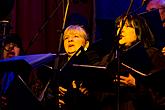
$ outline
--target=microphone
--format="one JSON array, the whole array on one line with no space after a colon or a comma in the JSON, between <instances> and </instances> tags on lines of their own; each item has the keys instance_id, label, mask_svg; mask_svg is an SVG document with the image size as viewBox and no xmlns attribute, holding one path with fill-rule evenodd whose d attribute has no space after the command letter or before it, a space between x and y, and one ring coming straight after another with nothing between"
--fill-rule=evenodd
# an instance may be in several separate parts
<instances>
[{"instance_id":1,"label":"microphone","mask_svg":"<svg viewBox=\"0 0 165 110\"><path fill-rule=\"evenodd\" d=\"M3 33L2 33L5 37L6 33L7 32L8 32L11 27L10 24L11 23L7 20L1 20L0 23L0 31L1 29Z\"/></svg>"}]
</instances>

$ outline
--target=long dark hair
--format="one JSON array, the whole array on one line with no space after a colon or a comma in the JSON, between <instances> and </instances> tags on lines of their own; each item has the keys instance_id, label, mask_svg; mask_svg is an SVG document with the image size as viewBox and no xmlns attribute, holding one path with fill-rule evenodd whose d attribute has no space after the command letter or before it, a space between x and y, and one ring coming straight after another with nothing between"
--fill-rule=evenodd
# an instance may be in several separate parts
<instances>
[{"instance_id":1,"label":"long dark hair","mask_svg":"<svg viewBox=\"0 0 165 110\"><path fill-rule=\"evenodd\" d=\"M137 15L131 15L127 16L124 15L120 16L116 19L115 23L118 24L125 19L127 20L129 25L132 25L132 22L135 28L135 31L138 38L138 40L140 40L143 44L145 48L148 48L155 45L155 39L153 34L144 17Z\"/></svg>"},{"instance_id":2,"label":"long dark hair","mask_svg":"<svg viewBox=\"0 0 165 110\"><path fill-rule=\"evenodd\" d=\"M4 43L2 49L6 44L13 43L17 44L17 45L20 49L20 55L24 55L25 53L23 47L22 40L20 36L16 33L10 33L9 36L8 34L4 40Z\"/></svg>"}]
</instances>

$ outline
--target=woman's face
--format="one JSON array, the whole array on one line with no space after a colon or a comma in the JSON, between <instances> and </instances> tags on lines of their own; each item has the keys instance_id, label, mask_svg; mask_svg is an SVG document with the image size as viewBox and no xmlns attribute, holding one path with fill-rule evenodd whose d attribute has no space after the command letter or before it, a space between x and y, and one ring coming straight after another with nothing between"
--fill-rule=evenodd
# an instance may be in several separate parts
<instances>
[{"instance_id":1,"label":"woman's face","mask_svg":"<svg viewBox=\"0 0 165 110\"><path fill-rule=\"evenodd\" d=\"M127 46L125 47L131 46L132 43L137 40L137 37L134 26L133 27L133 23L129 24L127 20L124 25L122 30L121 31L120 35L119 44L123 45ZM122 22L120 22L120 24L116 27L118 27L117 34L118 34L120 29L121 29Z\"/></svg>"},{"instance_id":2,"label":"woman's face","mask_svg":"<svg viewBox=\"0 0 165 110\"><path fill-rule=\"evenodd\" d=\"M15 44L13 43L9 43L5 45L3 51L3 57L4 59L9 58L16 56L19 56L20 54L20 48Z\"/></svg>"},{"instance_id":3,"label":"woman's face","mask_svg":"<svg viewBox=\"0 0 165 110\"><path fill-rule=\"evenodd\" d=\"M73 56L80 47L83 46L83 48L86 44L86 39L78 32L80 31L75 31L77 30L73 31L67 31L64 35L64 47L66 52L69 56Z\"/></svg>"}]
</instances>

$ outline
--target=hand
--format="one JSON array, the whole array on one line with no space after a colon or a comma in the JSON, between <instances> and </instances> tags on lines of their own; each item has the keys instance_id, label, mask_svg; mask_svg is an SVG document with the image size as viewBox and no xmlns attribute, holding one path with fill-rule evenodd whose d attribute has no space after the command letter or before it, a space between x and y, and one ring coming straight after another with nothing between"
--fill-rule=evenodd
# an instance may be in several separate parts
<instances>
[{"instance_id":1,"label":"hand","mask_svg":"<svg viewBox=\"0 0 165 110\"><path fill-rule=\"evenodd\" d=\"M165 54L165 47L163 47L161 51L164 56Z\"/></svg>"},{"instance_id":2,"label":"hand","mask_svg":"<svg viewBox=\"0 0 165 110\"><path fill-rule=\"evenodd\" d=\"M88 91L87 88L83 87L83 83L81 82L79 86L79 90L82 94L87 95L88 95ZM72 86L73 88L77 88L76 81L74 79L72 82Z\"/></svg>"},{"instance_id":3,"label":"hand","mask_svg":"<svg viewBox=\"0 0 165 110\"><path fill-rule=\"evenodd\" d=\"M67 89L66 89L61 86L59 86L59 96L64 96L67 91Z\"/></svg>"},{"instance_id":4,"label":"hand","mask_svg":"<svg viewBox=\"0 0 165 110\"><path fill-rule=\"evenodd\" d=\"M120 85L123 86L123 85L126 86L131 86L129 87L134 86L136 86L135 79L130 73L128 76L129 77L121 76L120 77ZM115 79L115 83L116 82L119 80ZM116 78L117 78L117 77L116 76Z\"/></svg>"},{"instance_id":5,"label":"hand","mask_svg":"<svg viewBox=\"0 0 165 110\"><path fill-rule=\"evenodd\" d=\"M63 106L65 104L64 100L60 99L59 100L59 108L62 108L62 104Z\"/></svg>"},{"instance_id":6,"label":"hand","mask_svg":"<svg viewBox=\"0 0 165 110\"><path fill-rule=\"evenodd\" d=\"M59 98L63 97L66 93L67 91L68 90L60 86L59 87L59 95L58 93L59 99L59 106L61 109L61 106L65 104L64 100Z\"/></svg>"},{"instance_id":7,"label":"hand","mask_svg":"<svg viewBox=\"0 0 165 110\"><path fill-rule=\"evenodd\" d=\"M0 99L0 107L5 110L6 108L7 110L8 102L8 98L5 96L1 96Z\"/></svg>"}]
</instances>

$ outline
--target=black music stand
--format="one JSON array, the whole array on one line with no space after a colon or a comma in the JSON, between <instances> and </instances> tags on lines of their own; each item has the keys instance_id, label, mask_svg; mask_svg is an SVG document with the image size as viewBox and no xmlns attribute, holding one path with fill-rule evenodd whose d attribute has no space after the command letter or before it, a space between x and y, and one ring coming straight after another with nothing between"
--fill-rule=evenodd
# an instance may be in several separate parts
<instances>
[{"instance_id":1,"label":"black music stand","mask_svg":"<svg viewBox=\"0 0 165 110\"><path fill-rule=\"evenodd\" d=\"M106 84L108 84L108 85L112 84L112 80L109 79L112 79L111 75L107 73L108 71L108 69L104 66L99 66L89 65L85 64L89 61L87 53L85 52L83 47L81 46L77 51L70 59L70 60L65 63L59 70L56 77L57 78L60 80L71 80L86 81L95 82L90 86L92 86L91 88L97 89L101 87L102 88L105 84L105 86L107 89ZM77 55L81 50L81 52L77 57Z\"/></svg>"},{"instance_id":2,"label":"black music stand","mask_svg":"<svg viewBox=\"0 0 165 110\"><path fill-rule=\"evenodd\" d=\"M160 93L164 94L165 90L164 87L165 81L164 77L165 79L165 73L164 75L165 71L165 67L162 67L154 69L149 72L151 74L148 74L145 78L144 76L141 80L141 83L148 88L150 88Z\"/></svg>"},{"instance_id":3,"label":"black music stand","mask_svg":"<svg viewBox=\"0 0 165 110\"><path fill-rule=\"evenodd\" d=\"M47 54L39 54L31 55L19 56L13 57L8 59L0 60L0 64L1 68L0 71L2 72L6 72L11 71L15 73L16 75L16 76L13 83L12 84L11 89L12 87L11 91L8 91L12 94L9 94L9 109L12 110L30 110L28 109L34 110L38 109L42 110L42 106L40 101L38 99L32 92L30 88L28 86L25 80L25 79L27 75L24 75L27 73L28 75L32 68L38 68L45 64L46 64L51 61L53 61L56 56L57 55L49 53Z\"/></svg>"},{"instance_id":4,"label":"black music stand","mask_svg":"<svg viewBox=\"0 0 165 110\"><path fill-rule=\"evenodd\" d=\"M112 89L112 87L115 87L112 85L113 81L113 76L114 78L113 74L108 73L111 71L106 67L104 66L98 66L82 64L68 64L66 67L61 70L60 71L58 75L58 77L59 79L70 80L84 81L88 82L89 85L87 85L90 89L94 90L103 91L108 91Z\"/></svg>"},{"instance_id":5,"label":"black music stand","mask_svg":"<svg viewBox=\"0 0 165 110\"><path fill-rule=\"evenodd\" d=\"M114 68L117 62L114 62L107 66L97 66L93 65L79 64L72 64L71 62L67 62L67 65L64 66L64 68L60 69L58 76L59 79L72 80L83 80L90 81L90 83L93 82L91 86L92 86L93 89L104 90L110 90L115 87L113 80L114 79L116 74L117 68ZM139 71L128 65L123 63L121 63L121 68L119 69L125 69L126 72L123 72L122 75L128 75L129 72L134 72L133 76L138 77L144 78L144 80L147 76L146 74L140 71Z\"/></svg>"}]
</instances>

